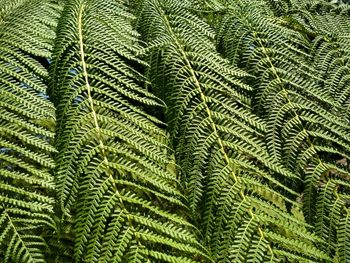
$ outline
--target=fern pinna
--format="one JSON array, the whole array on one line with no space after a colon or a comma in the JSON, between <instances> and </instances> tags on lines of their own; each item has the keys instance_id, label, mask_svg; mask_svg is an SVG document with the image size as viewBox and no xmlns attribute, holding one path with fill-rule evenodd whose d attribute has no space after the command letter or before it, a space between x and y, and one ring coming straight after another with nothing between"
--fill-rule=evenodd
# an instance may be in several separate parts
<instances>
[{"instance_id":1,"label":"fern pinna","mask_svg":"<svg viewBox=\"0 0 350 263\"><path fill-rule=\"evenodd\" d=\"M55 123L55 108L46 96L48 73L44 66L46 60L51 57L52 44L55 37L55 29L56 21L59 15L59 7L52 1L19 1L14 5L2 2L0 24L0 202L0 262L45 262L45 253L49 250L43 237L46 230L53 234L55 227L53 219L54 192L55 186L52 174L54 163L52 156L55 150L51 143L54 136L53 130Z\"/></svg>"},{"instance_id":2,"label":"fern pinna","mask_svg":"<svg viewBox=\"0 0 350 263\"><path fill-rule=\"evenodd\" d=\"M206 24L190 11L192 6L188 2L148 0L141 6L138 27L148 45L145 49L151 66L148 75L156 91L165 101L168 106L166 114L172 143L176 153L176 159L183 171L183 179L193 214L196 215L196 223L202 232L207 246L215 262L258 262L288 260L329 261L328 256L313 246L321 240L306 230L307 226L298 215L299 204L295 201L298 196L276 178L286 178L290 181L296 179L272 158L261 139L266 132L266 124L250 112L250 100L247 95L251 89L249 85L244 85L241 79L249 78L248 74L231 65L217 54L213 42L214 33Z\"/></svg>"},{"instance_id":3,"label":"fern pinna","mask_svg":"<svg viewBox=\"0 0 350 263\"><path fill-rule=\"evenodd\" d=\"M287 10L279 16L265 8L265 15L252 5L248 9L245 1L233 2L222 21L219 36L219 49L234 63L257 77L253 83L256 112L266 121L268 132L265 141L271 154L282 164L299 176L302 181L297 188L301 190L304 214L308 222L315 226L315 232L326 241L321 246L322 250L340 262L346 262L348 255L344 241L349 238L348 220L342 220L343 214L347 219L349 196L349 169L348 163L350 144L347 102L348 98L346 83L347 79L346 54L348 48L346 44L348 25L348 18L336 14L337 8L330 12L330 5L317 3L318 9L307 3L296 14L293 10ZM342 43L331 43L338 38ZM317 15L313 10L321 12Z\"/></svg>"},{"instance_id":4,"label":"fern pinna","mask_svg":"<svg viewBox=\"0 0 350 263\"><path fill-rule=\"evenodd\" d=\"M122 3L98 0L73 0L66 5L58 29L52 68L52 92L57 110L57 123L56 146L58 151L56 175L57 179L58 203L64 215L74 219L74 262L195 262L207 258L196 238L196 230L186 219L186 207L183 202L184 198L177 189L178 180L166 145L167 137L163 130L158 127L162 123L145 111L148 106L156 107L163 106L162 102L144 88L145 78L135 69L145 64L134 55L138 49L138 36L131 26L132 17Z\"/></svg>"}]
</instances>

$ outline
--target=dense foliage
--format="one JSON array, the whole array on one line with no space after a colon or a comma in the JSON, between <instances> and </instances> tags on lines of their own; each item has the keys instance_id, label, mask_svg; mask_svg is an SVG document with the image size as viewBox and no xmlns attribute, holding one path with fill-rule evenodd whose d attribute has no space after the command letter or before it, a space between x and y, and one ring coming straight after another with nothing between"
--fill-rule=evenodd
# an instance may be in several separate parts
<instances>
[{"instance_id":1,"label":"dense foliage","mask_svg":"<svg viewBox=\"0 0 350 263\"><path fill-rule=\"evenodd\" d=\"M0 0L0 262L8 263L65 262L220 262L350 262L350 6L338 1L314 0L54 0Z\"/></svg>"}]
</instances>

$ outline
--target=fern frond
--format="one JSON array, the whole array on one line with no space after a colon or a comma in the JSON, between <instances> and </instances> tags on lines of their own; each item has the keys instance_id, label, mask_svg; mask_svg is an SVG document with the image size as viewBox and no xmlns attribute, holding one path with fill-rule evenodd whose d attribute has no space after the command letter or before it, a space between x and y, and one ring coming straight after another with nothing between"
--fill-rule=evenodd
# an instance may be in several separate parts
<instances>
[{"instance_id":1,"label":"fern frond","mask_svg":"<svg viewBox=\"0 0 350 263\"><path fill-rule=\"evenodd\" d=\"M0 262L46 262L45 257L48 247L43 237L46 231L54 232L55 226L53 218L53 191L55 187L52 175L52 170L54 166L52 155L55 151L52 145L52 140L54 136L53 130L55 123L55 113L53 104L48 100L46 93L48 73L43 62L50 58L56 22L60 10L59 6L49 1L16 1L3 5L0 12L1 19L0 26L0 185Z\"/></svg>"},{"instance_id":2,"label":"fern frond","mask_svg":"<svg viewBox=\"0 0 350 263\"><path fill-rule=\"evenodd\" d=\"M295 193L283 184L284 180L295 180L295 177L276 161L268 152L262 139L266 131L266 123L251 113L250 87L242 82L252 77L236 67L232 66L218 55L213 44L214 31L191 11L191 2L146 0L140 8L138 27L147 45L145 51L151 66L148 75L156 91L165 101L168 106L166 116L177 161L183 170L182 180L186 185L186 191L192 212L196 217L197 224L205 237L204 242L209 248L216 262L261 262L282 260L274 250L281 250L290 253L289 249L305 261L314 259L329 261L328 256L314 246L313 242L318 243L320 239L289 236L284 232L285 226L290 224L289 218L297 219L288 212L287 206L298 206ZM311 237L305 226L298 225L298 232ZM311 250L300 249L303 244ZM267 215L272 215L276 220L270 220ZM260 208L263 203L267 210Z\"/></svg>"},{"instance_id":3,"label":"fern frond","mask_svg":"<svg viewBox=\"0 0 350 263\"><path fill-rule=\"evenodd\" d=\"M329 190L320 193L319 187L335 182L327 178L332 175L348 179L349 167L342 168L338 165L333 165L340 159L348 163L349 149L349 139L348 112L346 104L346 87L340 86L337 92L337 84L346 85L347 73L346 66L339 64L348 60L339 54L346 54L347 44L343 43L339 51L334 50L332 41L349 30L347 19L337 15L331 6L318 2L306 4L294 14L292 10L281 12L278 17L275 13L261 13L252 5L248 7L242 3L236 2L229 5L229 9L219 31L219 48L232 62L257 77L253 80L256 111L266 122L268 131L266 139L269 151L280 163L296 173L304 182L303 204L305 216L308 222L316 225L316 232L326 243L321 246L328 255L334 256L336 247L343 244L337 244L337 238L340 214L347 209L344 201L340 202ZM345 92L340 102L339 92ZM334 190L344 187L333 185ZM310 56L306 53L311 52L316 53ZM318 10L315 6L322 7Z\"/></svg>"},{"instance_id":4,"label":"fern frond","mask_svg":"<svg viewBox=\"0 0 350 263\"><path fill-rule=\"evenodd\" d=\"M160 127L162 123L146 110L150 107L163 106L162 102L143 87L145 80L139 70L148 65L134 55L138 52L138 34L130 27L133 17L121 2L100 0L73 0L66 5L58 29L52 69L52 95L57 107L58 128L56 138L56 146L58 150L56 172L59 204L65 216L71 216L74 223L74 262L197 262L208 258L196 238L196 230L186 219L186 208L183 197L177 189L178 180L173 170L168 167L174 166L167 145L167 136Z\"/></svg>"}]
</instances>

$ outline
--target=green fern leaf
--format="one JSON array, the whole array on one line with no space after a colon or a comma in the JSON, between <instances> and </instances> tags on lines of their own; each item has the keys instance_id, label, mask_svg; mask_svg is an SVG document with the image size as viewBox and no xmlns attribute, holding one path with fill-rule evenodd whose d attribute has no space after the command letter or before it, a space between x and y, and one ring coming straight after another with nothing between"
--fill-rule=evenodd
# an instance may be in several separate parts
<instances>
[{"instance_id":1,"label":"green fern leaf","mask_svg":"<svg viewBox=\"0 0 350 263\"><path fill-rule=\"evenodd\" d=\"M52 156L55 150L51 144L54 135L52 131L55 121L54 105L47 99L46 91L48 71L41 63L51 56L55 25L60 9L57 5L48 1L12 1L6 4L2 0L0 12L0 201L0 262L46 262L45 254L49 250L46 239L42 238L47 231L52 233L55 229L55 223L53 219L54 192L55 186L51 172L54 167Z\"/></svg>"},{"instance_id":2,"label":"green fern leaf","mask_svg":"<svg viewBox=\"0 0 350 263\"><path fill-rule=\"evenodd\" d=\"M285 203L297 205L295 193L283 185L283 179L294 180L295 176L278 163L269 153L260 136L264 136L266 124L258 117L251 113L251 101L249 94L253 89L241 81L252 77L236 67L232 66L218 55L213 44L214 31L191 11L191 3L187 2L148 0L140 8L138 27L144 39L148 44L144 51L151 66L148 75L156 92L168 105L166 116L176 159L183 171L182 179L185 183L185 195L188 196L192 212L196 217L197 224L205 237L204 242L209 248L216 262L261 262L282 260L274 252L280 241L286 245L282 248L288 252L289 247L297 254L306 261L314 257L320 260L330 260L326 254L316 249L310 241L300 236L290 238L283 232L290 218L296 219L286 211ZM273 222L263 215L272 214L279 219ZM298 249L300 244L310 245L310 251ZM305 228L299 232L312 236ZM266 210L260 210L261 202L266 206ZM254 196L258 196L257 202L252 201ZM314 238L315 244L321 240ZM282 239L274 239L275 235Z\"/></svg>"},{"instance_id":3,"label":"green fern leaf","mask_svg":"<svg viewBox=\"0 0 350 263\"><path fill-rule=\"evenodd\" d=\"M186 208L183 197L177 189L178 181L176 174L167 168L172 164L169 150L166 145L166 134L159 127L162 123L145 110L149 107L163 106L163 102L146 90L143 86L146 81L138 69L148 65L134 55L138 52L138 35L132 28L131 24L133 17L122 3L117 1L91 0L73 0L66 5L58 29L52 68L52 95L57 107L58 124L56 139L56 146L58 150L56 172L59 203L64 217L70 216L74 223L74 262L198 262L207 258L195 235L196 230L186 219Z\"/></svg>"}]
</instances>

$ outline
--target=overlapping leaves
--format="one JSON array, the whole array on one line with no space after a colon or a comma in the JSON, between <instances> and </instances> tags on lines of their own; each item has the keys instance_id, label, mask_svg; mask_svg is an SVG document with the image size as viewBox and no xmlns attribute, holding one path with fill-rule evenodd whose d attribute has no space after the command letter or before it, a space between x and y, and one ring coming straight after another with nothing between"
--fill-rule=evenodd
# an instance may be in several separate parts
<instances>
[{"instance_id":1,"label":"overlapping leaves","mask_svg":"<svg viewBox=\"0 0 350 263\"><path fill-rule=\"evenodd\" d=\"M141 14L138 21L138 27L148 45L146 49L151 67L148 74L156 91L165 101L168 106L166 116L177 161L181 166L183 173L182 177L186 187L185 194L189 197L190 205L199 227L205 237L204 243L209 247L215 262L276 261L286 258L294 258L302 260L328 260L327 255L312 246L320 240L306 230L306 224L296 216L298 208L297 195L282 183L294 180L293 175L277 163L269 153L262 140L266 132L266 124L250 112L251 100L249 95L253 90L241 81L250 78L248 74L231 65L217 54L212 40L214 33L206 24L190 11L190 4L173 1L163 1L149 0L140 9ZM284 231L292 225L296 228L288 234ZM292 207L292 212L287 212Z\"/></svg>"}]
</instances>

